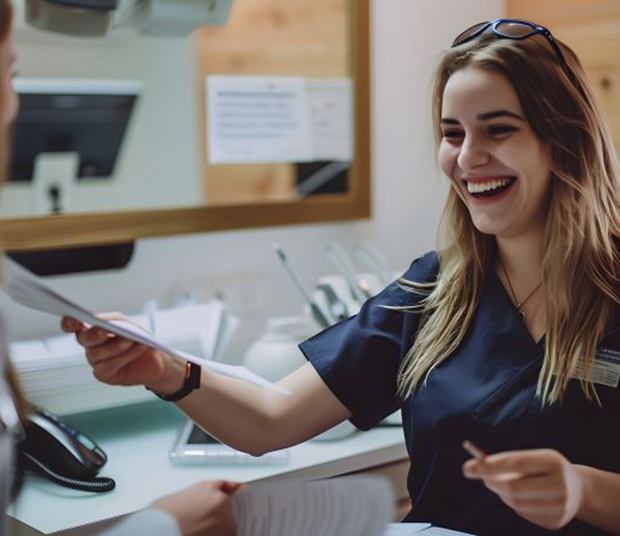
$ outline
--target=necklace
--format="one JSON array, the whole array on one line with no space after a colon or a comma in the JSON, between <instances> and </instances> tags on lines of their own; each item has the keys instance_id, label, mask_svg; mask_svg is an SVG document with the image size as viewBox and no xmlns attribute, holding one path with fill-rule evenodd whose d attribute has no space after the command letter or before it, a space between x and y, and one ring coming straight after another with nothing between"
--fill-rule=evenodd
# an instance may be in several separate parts
<instances>
[{"instance_id":1,"label":"necklace","mask_svg":"<svg viewBox=\"0 0 620 536\"><path fill-rule=\"evenodd\" d=\"M536 292L540 288L542 284L542 279L535 287L523 300L519 302L510 280L506 269L501 259L498 254L499 263L508 284L509 289L512 297L514 307L516 312L525 320L525 312L521 310L525 304Z\"/></svg>"}]
</instances>

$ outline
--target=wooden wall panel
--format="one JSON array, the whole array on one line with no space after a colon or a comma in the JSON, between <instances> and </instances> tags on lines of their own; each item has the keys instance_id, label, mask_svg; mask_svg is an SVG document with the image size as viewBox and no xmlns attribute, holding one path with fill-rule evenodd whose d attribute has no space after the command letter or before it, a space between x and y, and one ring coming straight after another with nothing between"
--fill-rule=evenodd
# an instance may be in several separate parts
<instances>
[{"instance_id":1,"label":"wooden wall panel","mask_svg":"<svg viewBox=\"0 0 620 536\"><path fill-rule=\"evenodd\" d=\"M548 27L553 34L572 48L580 58L590 80L605 117L610 125L616 147L620 149L620 0L507 0L507 13L509 17L529 19Z\"/></svg>"},{"instance_id":2,"label":"wooden wall panel","mask_svg":"<svg viewBox=\"0 0 620 536\"><path fill-rule=\"evenodd\" d=\"M224 27L206 26L199 31L196 40L198 62L202 151L204 155L202 179L204 198L209 206L243 203L290 200L295 198L295 168L290 164L234 165L209 165L206 154L205 105L205 77L209 74L284 75L311 77L351 77L348 0L240 0L235 3L228 23Z\"/></svg>"}]
</instances>

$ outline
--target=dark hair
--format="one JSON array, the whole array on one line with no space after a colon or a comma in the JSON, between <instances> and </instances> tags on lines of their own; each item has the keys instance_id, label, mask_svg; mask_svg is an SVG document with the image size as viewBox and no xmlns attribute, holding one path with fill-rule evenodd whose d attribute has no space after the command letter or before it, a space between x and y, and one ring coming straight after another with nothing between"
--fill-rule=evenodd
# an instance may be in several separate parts
<instances>
[{"instance_id":1,"label":"dark hair","mask_svg":"<svg viewBox=\"0 0 620 536\"><path fill-rule=\"evenodd\" d=\"M12 8L11 3L7 0L0 0L0 42L4 41L7 37L10 31L12 20Z\"/></svg>"}]
</instances>

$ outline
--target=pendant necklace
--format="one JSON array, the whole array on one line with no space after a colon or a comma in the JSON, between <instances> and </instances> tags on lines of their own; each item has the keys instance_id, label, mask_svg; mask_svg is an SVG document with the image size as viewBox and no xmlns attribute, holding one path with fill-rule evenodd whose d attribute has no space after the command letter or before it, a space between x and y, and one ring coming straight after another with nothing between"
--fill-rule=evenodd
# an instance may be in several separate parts
<instances>
[{"instance_id":1,"label":"pendant necklace","mask_svg":"<svg viewBox=\"0 0 620 536\"><path fill-rule=\"evenodd\" d=\"M525 320L525 312L521 310L525 304L536 292L540 288L542 284L542 279L535 287L523 300L519 302L516 295L511 283L506 269L501 259L498 254L499 263L508 284L509 289L512 297L513 303L515 310L521 317L524 322Z\"/></svg>"}]
</instances>

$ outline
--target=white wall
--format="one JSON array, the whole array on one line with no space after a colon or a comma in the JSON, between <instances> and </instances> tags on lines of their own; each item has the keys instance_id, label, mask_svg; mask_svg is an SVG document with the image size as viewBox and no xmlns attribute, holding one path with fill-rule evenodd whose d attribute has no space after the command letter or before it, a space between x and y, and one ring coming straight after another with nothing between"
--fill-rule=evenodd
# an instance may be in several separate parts
<instances>
[{"instance_id":1,"label":"white wall","mask_svg":"<svg viewBox=\"0 0 620 536\"><path fill-rule=\"evenodd\" d=\"M141 241L129 269L119 273L59 277L52 280L58 287L96 310L135 310L146 298L155 297L165 301L180 288L189 286L223 290L234 309L241 309L242 296L247 295L251 303L242 312L245 323L232 351L238 354L260 332L266 317L300 312L301 301L271 250L272 240L279 240L308 284L330 268L322 253L325 243L334 239L350 246L360 239L372 239L385 251L395 268L404 268L416 256L433 247L437 221L443 196L443 187L435 162L430 121L430 79L439 54L459 31L473 23L503 15L504 0L375 0L373 11L373 218L369 221L207 234ZM2 298L0 307L8 312L10 332L15 339L52 333L58 324L55 319L12 305ZM165 146L153 150L166 151Z\"/></svg>"}]
</instances>

